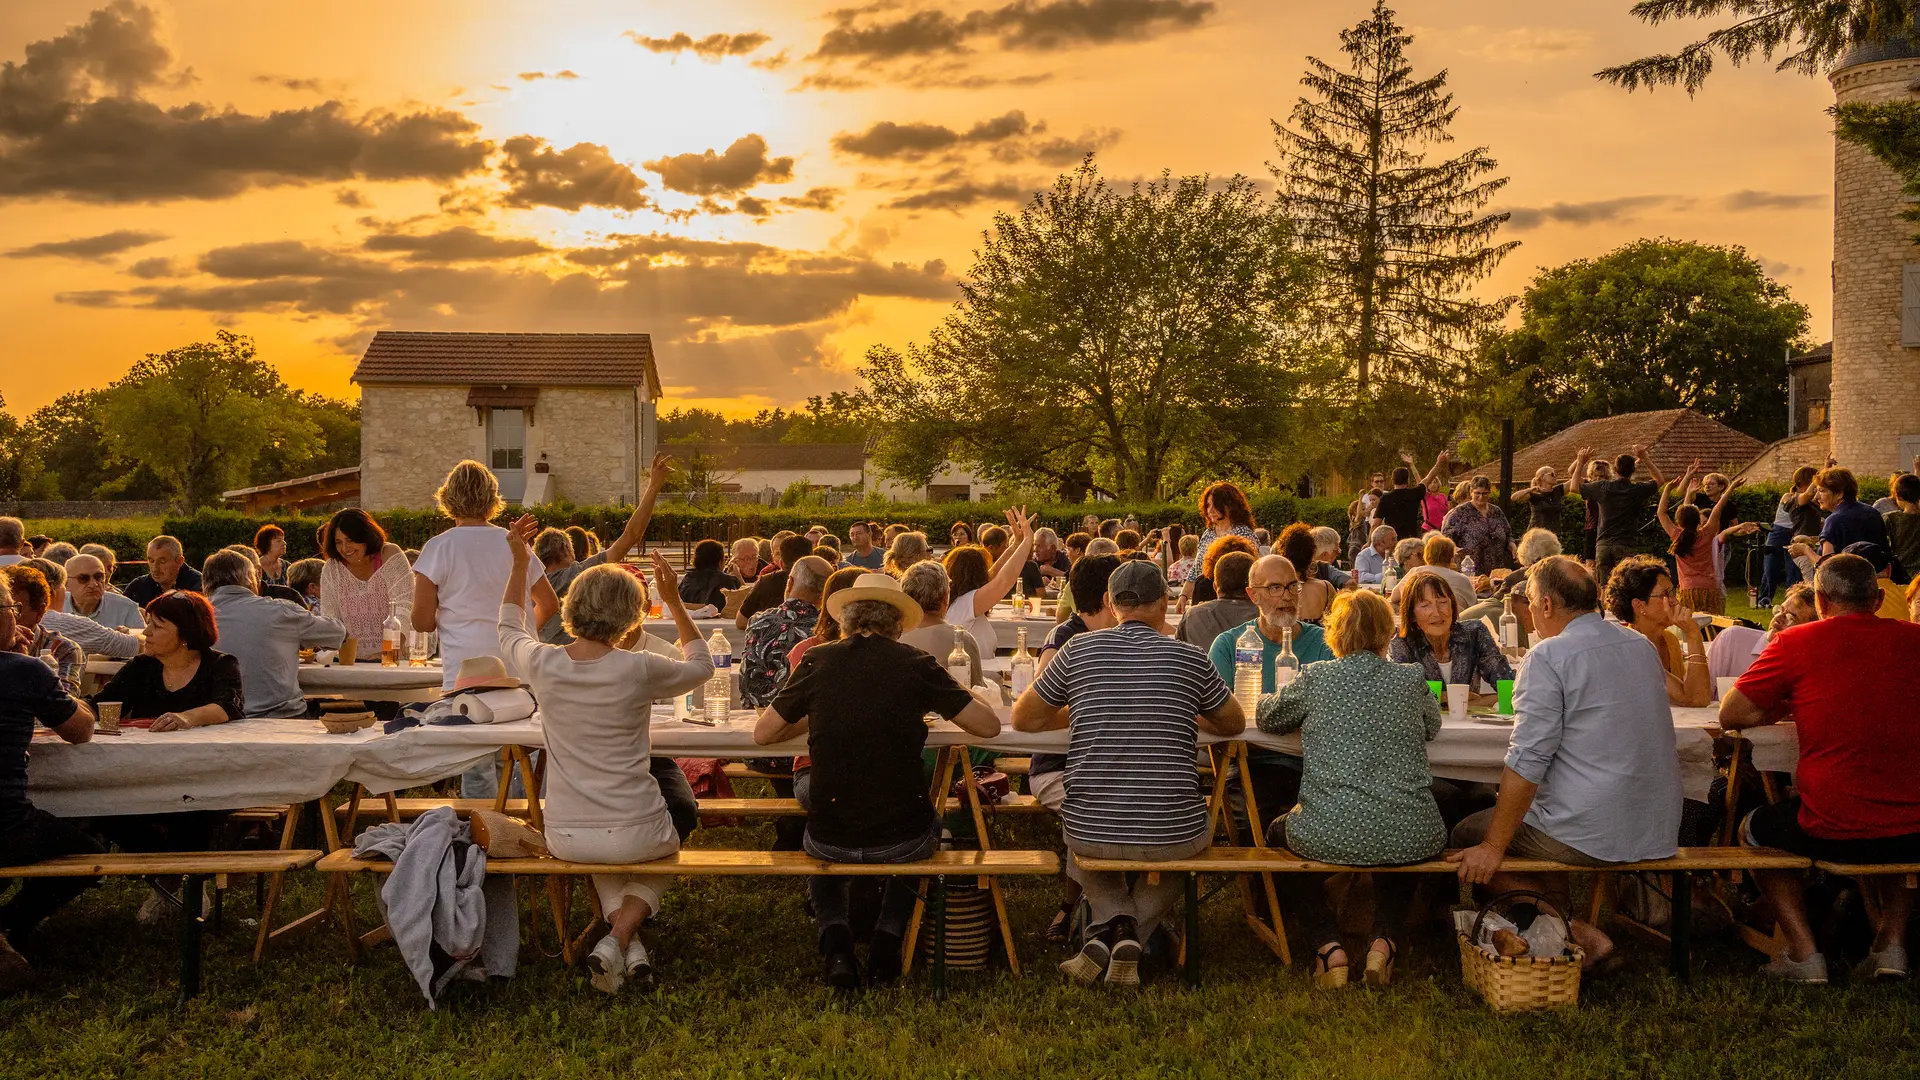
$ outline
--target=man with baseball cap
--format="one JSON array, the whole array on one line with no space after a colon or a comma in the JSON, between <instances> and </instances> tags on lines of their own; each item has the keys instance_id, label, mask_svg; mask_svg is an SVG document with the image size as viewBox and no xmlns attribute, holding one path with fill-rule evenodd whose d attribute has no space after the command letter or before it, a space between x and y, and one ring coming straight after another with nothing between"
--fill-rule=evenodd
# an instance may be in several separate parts
<instances>
[{"instance_id":1,"label":"man with baseball cap","mask_svg":"<svg viewBox=\"0 0 1920 1080\"><path fill-rule=\"evenodd\" d=\"M1152 561L1123 562L1108 581L1108 599L1117 622L1113 628L1082 633L1068 640L1012 709L1013 727L1028 732L1067 729L1070 737L1062 817L1068 850L1078 856L1160 861L1190 857L1211 845L1208 810L1195 774L1198 733L1230 737L1241 733L1246 721L1231 692L1200 649L1167 636L1167 582ZM1061 971L1078 984L1137 985L1142 933L1156 927L1181 888L1177 875L1166 875L1157 885L1116 872L1089 872L1070 862L1069 874L1080 884L1092 911L1083 950L1061 965Z\"/></svg>"}]
</instances>

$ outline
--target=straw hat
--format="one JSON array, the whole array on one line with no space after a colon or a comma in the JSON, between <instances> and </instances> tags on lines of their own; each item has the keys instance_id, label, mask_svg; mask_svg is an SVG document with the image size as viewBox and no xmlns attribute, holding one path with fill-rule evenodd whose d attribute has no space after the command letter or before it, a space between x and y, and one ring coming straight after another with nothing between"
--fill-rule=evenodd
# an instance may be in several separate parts
<instances>
[{"instance_id":1,"label":"straw hat","mask_svg":"<svg viewBox=\"0 0 1920 1080\"><path fill-rule=\"evenodd\" d=\"M827 598L826 605L828 613L838 620L846 605L854 601L873 600L889 604L900 612L903 620L902 632L912 630L920 623L923 613L919 604L904 592L898 580L891 575L876 572L861 574L850 587L841 589Z\"/></svg>"},{"instance_id":2,"label":"straw hat","mask_svg":"<svg viewBox=\"0 0 1920 1080\"><path fill-rule=\"evenodd\" d=\"M496 656L487 655L467 658L461 661L452 690L458 691L476 688L517 688L522 685L518 679L509 674L503 660Z\"/></svg>"}]
</instances>

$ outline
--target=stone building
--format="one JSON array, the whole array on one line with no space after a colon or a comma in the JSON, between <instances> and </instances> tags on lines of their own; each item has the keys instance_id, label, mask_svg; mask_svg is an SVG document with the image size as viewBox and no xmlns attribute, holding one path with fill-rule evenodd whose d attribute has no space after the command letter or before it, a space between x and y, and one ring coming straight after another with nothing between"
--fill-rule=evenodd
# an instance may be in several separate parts
<instances>
[{"instance_id":1,"label":"stone building","mask_svg":"<svg viewBox=\"0 0 1920 1080\"><path fill-rule=\"evenodd\" d=\"M437 333L380 331L370 343L352 378L362 387L360 502L369 510L431 507L433 492L454 463L471 458L492 467L509 502L532 505L564 498L578 504L634 503L657 442L656 407L662 392L648 334Z\"/></svg>"},{"instance_id":2,"label":"stone building","mask_svg":"<svg viewBox=\"0 0 1920 1080\"><path fill-rule=\"evenodd\" d=\"M1914 244L1915 224L1901 217L1911 205L1898 176L1863 147L1836 139L1833 283L1833 342L1829 420L1834 458L1860 476L1885 475L1907 466L1920 450L1920 320L1920 248ZM1857 49L1840 62L1830 76L1839 105L1920 99L1920 44L1898 40Z\"/></svg>"}]
</instances>

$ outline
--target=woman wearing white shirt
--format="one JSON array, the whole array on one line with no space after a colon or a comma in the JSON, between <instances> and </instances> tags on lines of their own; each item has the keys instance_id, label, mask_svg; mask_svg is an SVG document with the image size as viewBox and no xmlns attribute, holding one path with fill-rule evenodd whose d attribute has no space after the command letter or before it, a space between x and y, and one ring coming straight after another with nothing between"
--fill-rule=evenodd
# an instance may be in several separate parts
<instances>
[{"instance_id":1,"label":"woman wearing white shirt","mask_svg":"<svg viewBox=\"0 0 1920 1080\"><path fill-rule=\"evenodd\" d=\"M436 502L456 526L433 537L422 548L414 569L411 623L416 632L438 631L443 672L443 691L451 691L462 660L498 653L496 622L501 596L512 569L505 530L488 522L504 508L495 476L480 463L468 459L455 466L435 494ZM491 760L475 766L462 775L462 798L494 798L499 780ZM520 596L532 599L534 626L544 625L560 607L553 589L543 575L534 578L530 592L523 584ZM516 676L526 674L508 665Z\"/></svg>"},{"instance_id":2,"label":"woman wearing white shirt","mask_svg":"<svg viewBox=\"0 0 1920 1080\"><path fill-rule=\"evenodd\" d=\"M539 704L546 745L545 836L554 856L571 861L602 863L647 862L679 850L679 837L650 766L651 701L683 694L709 679L715 668L679 597L673 573L658 553L653 556L657 588L674 621L683 660L615 646L641 624L646 606L644 588L635 576L616 566L596 566L574 579L565 601L562 622L574 641L564 646L541 644L528 633L521 600L526 594L530 557L528 541L539 525L527 514L507 530L510 571L498 609L497 640L503 658L527 679ZM636 930L658 907L670 876L607 874L592 877L603 915L613 927L585 961L595 988L611 994L627 979L647 980L651 961Z\"/></svg>"},{"instance_id":3,"label":"woman wearing white shirt","mask_svg":"<svg viewBox=\"0 0 1920 1080\"><path fill-rule=\"evenodd\" d=\"M948 622L968 631L988 656L997 646L997 638L989 616L995 605L1012 592L1034 542L1031 520L1022 507L1006 511L1007 521L1014 531L1017 541L1003 552L998 563L989 566L986 549L972 543L950 549L943 561L953 596L947 615Z\"/></svg>"}]
</instances>

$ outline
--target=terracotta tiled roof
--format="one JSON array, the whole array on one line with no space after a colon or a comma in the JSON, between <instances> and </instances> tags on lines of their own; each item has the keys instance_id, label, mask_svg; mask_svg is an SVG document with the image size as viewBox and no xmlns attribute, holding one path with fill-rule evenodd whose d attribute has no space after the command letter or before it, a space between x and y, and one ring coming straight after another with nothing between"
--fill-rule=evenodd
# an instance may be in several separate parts
<instances>
[{"instance_id":1,"label":"terracotta tiled roof","mask_svg":"<svg viewBox=\"0 0 1920 1080\"><path fill-rule=\"evenodd\" d=\"M681 457L699 454L715 458L721 470L790 470L857 471L863 468L866 454L862 443L806 443L728 444L724 443L669 443L660 447L670 454Z\"/></svg>"},{"instance_id":2,"label":"terracotta tiled roof","mask_svg":"<svg viewBox=\"0 0 1920 1080\"><path fill-rule=\"evenodd\" d=\"M1585 421L1515 452L1513 474L1516 485L1524 484L1540 466L1551 465L1562 478L1582 447L1592 448L1595 458L1615 458L1637 444L1644 444L1653 463L1669 478L1677 478L1694 459L1699 459L1705 468L1734 474L1766 449L1763 443L1688 408L1626 414ZM1497 458L1473 471L1497 477L1500 463Z\"/></svg>"},{"instance_id":3,"label":"terracotta tiled roof","mask_svg":"<svg viewBox=\"0 0 1920 1080\"><path fill-rule=\"evenodd\" d=\"M516 385L553 386L644 386L652 398L660 397L661 387L648 334L472 333L379 331L368 346L352 378L361 384Z\"/></svg>"},{"instance_id":4,"label":"terracotta tiled roof","mask_svg":"<svg viewBox=\"0 0 1920 1080\"><path fill-rule=\"evenodd\" d=\"M1789 367L1798 367L1810 364L1825 363L1831 363L1833 354L1833 344L1829 342L1806 353L1791 357L1788 362Z\"/></svg>"}]
</instances>

